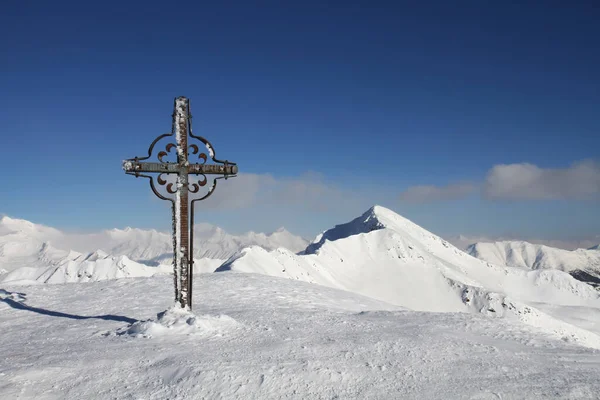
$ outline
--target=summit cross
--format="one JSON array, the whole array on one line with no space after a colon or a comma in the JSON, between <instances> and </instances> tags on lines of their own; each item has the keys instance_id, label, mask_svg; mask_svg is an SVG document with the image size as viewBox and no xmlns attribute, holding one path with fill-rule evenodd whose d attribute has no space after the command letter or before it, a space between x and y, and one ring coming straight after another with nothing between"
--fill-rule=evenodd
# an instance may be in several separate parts
<instances>
[{"instance_id":1,"label":"summit cross","mask_svg":"<svg viewBox=\"0 0 600 400\"><path fill-rule=\"evenodd\" d=\"M192 309L193 257L194 202L208 198L214 191L218 180L236 176L238 169L236 163L216 159L213 146L203 137L194 135L191 130L190 101L185 97L176 97L174 103L172 131L156 138L150 145L147 156L124 160L122 166L126 174L149 179L151 188L156 196L172 203L173 225L173 256L175 299L183 308ZM175 139L175 144L169 140L164 149L157 154L158 162L148 161L156 144L166 138ZM199 140L206 148L211 160L218 164L206 164L208 156L200 150L197 144L188 144L188 139ZM217 175L207 192L199 197L194 196L208 183L206 175ZM175 150L176 161L164 161L163 158L168 156L171 150ZM200 162L191 164L190 159L193 155L197 155ZM167 193L159 191L154 181L155 177L159 187L164 186ZM158 174L157 176L148 175L149 173Z\"/></svg>"}]
</instances>

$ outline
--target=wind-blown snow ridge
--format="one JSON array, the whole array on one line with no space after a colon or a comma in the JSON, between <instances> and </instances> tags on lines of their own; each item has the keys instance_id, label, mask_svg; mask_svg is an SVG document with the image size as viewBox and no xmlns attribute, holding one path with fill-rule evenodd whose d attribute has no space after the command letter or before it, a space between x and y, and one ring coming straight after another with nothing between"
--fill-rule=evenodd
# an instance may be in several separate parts
<instances>
[{"instance_id":1,"label":"wind-blown snow ridge","mask_svg":"<svg viewBox=\"0 0 600 400\"><path fill-rule=\"evenodd\" d=\"M386 208L375 206L356 219L326 231L307 247L305 252L297 254L281 249L269 251L256 247L244 249L218 268L217 272L229 271L258 273L289 278L347 290L411 309L426 311L475 312L493 316L510 316L530 325L545 327L557 337L564 338L573 334L580 342L592 347L600 347L600 328L593 332L584 331L573 324L577 320L561 314L559 307L589 307L600 309L599 294L590 286L574 279L564 272L555 270L532 271L528 269L507 267L482 261L459 250L446 241Z\"/></svg>"}]
</instances>

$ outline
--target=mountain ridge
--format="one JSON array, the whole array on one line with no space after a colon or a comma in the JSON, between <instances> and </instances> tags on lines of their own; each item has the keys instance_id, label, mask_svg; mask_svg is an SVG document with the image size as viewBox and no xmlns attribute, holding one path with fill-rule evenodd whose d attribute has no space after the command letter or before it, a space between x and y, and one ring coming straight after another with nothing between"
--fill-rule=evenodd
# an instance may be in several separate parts
<instances>
[{"instance_id":1,"label":"mountain ridge","mask_svg":"<svg viewBox=\"0 0 600 400\"><path fill-rule=\"evenodd\" d=\"M172 234L153 229L147 230L129 227L122 229L116 228L93 233L77 234L66 233L56 229L24 220L3 216L0 220L0 281L21 279L22 280L49 282L44 277L47 270L69 264L68 269L58 269L52 282L59 282L57 273L73 271L75 262L81 269L85 261L86 271L102 271L102 275L108 279L126 276L147 276L152 273L170 271L172 260ZM203 223L195 226L195 272L213 272L221 263L244 247L255 244L271 249L284 246L299 251L306 247L307 241L281 228L269 234L250 232L239 236L231 235L219 227ZM109 268L108 261L101 261L103 255L108 256L113 262L113 274L107 272ZM131 272L127 274L120 274L122 265L132 265ZM82 254L95 255L95 260L78 259ZM98 261L102 268L90 267L88 263ZM62 279L66 282L74 281L66 274ZM19 273L13 271L21 268L25 268ZM144 264L145 268L139 267Z\"/></svg>"},{"instance_id":2,"label":"mountain ridge","mask_svg":"<svg viewBox=\"0 0 600 400\"><path fill-rule=\"evenodd\" d=\"M499 241L497 242L482 242L471 245L467 250L469 254L485 261L502 265L533 270L542 269L553 269L566 272L578 279L597 287L600 279L600 252L594 249L587 249L565 250L544 245L534 244L524 241Z\"/></svg>"}]
</instances>

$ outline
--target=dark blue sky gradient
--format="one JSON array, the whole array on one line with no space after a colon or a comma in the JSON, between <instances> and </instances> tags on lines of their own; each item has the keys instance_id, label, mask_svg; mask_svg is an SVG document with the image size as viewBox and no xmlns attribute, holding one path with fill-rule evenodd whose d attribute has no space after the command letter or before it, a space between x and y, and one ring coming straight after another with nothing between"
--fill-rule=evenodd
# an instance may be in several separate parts
<instances>
[{"instance_id":1,"label":"dark blue sky gradient","mask_svg":"<svg viewBox=\"0 0 600 400\"><path fill-rule=\"evenodd\" d=\"M598 202L491 202L475 196L460 201L419 205L400 204L398 194L409 186L424 184L442 185L461 180L481 182L492 165L528 162L543 168L566 168L578 160L597 159L600 153L600 4L594 1L496 2L471 1L409 2L269 2L235 1L213 2L45 1L21 2L6 0L0 14L0 142L7 171L0 200L0 213L71 229L91 229L130 226L168 228L170 219L162 215L165 205L151 199L148 186L121 173L121 159L143 154L154 137L169 130L173 97L183 95L191 98L195 133L211 139L219 155L237 161L245 173L271 174L277 179L318 172L324 181L361 198L356 206L335 208L329 212L258 207L202 214L200 218L234 231L275 229L280 225L309 236L359 213L374 202L385 205L439 233L510 233L555 237L599 234Z\"/></svg>"}]
</instances>

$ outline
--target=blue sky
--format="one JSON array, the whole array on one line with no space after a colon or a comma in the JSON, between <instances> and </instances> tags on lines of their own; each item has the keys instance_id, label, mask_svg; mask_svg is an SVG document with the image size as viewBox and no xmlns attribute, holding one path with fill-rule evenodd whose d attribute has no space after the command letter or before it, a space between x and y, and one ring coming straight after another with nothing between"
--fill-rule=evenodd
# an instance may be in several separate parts
<instances>
[{"instance_id":1,"label":"blue sky","mask_svg":"<svg viewBox=\"0 0 600 400\"><path fill-rule=\"evenodd\" d=\"M600 234L600 114L600 53L597 49L600 12L595 2L523 2L399 2L199 2L20 2L7 0L0 16L0 140L5 168L0 213L75 231L128 226L168 229L170 221L168 205L154 198L146 182L123 174L120 160L144 154L153 138L170 130L173 97L184 95L191 99L194 132L210 139L220 157L238 162L243 175L220 186L211 202L198 205L197 220L217 224L232 232L273 230L281 226L308 236L358 215L374 203L387 206L436 233L500 235L547 238L591 237Z\"/></svg>"}]
</instances>

